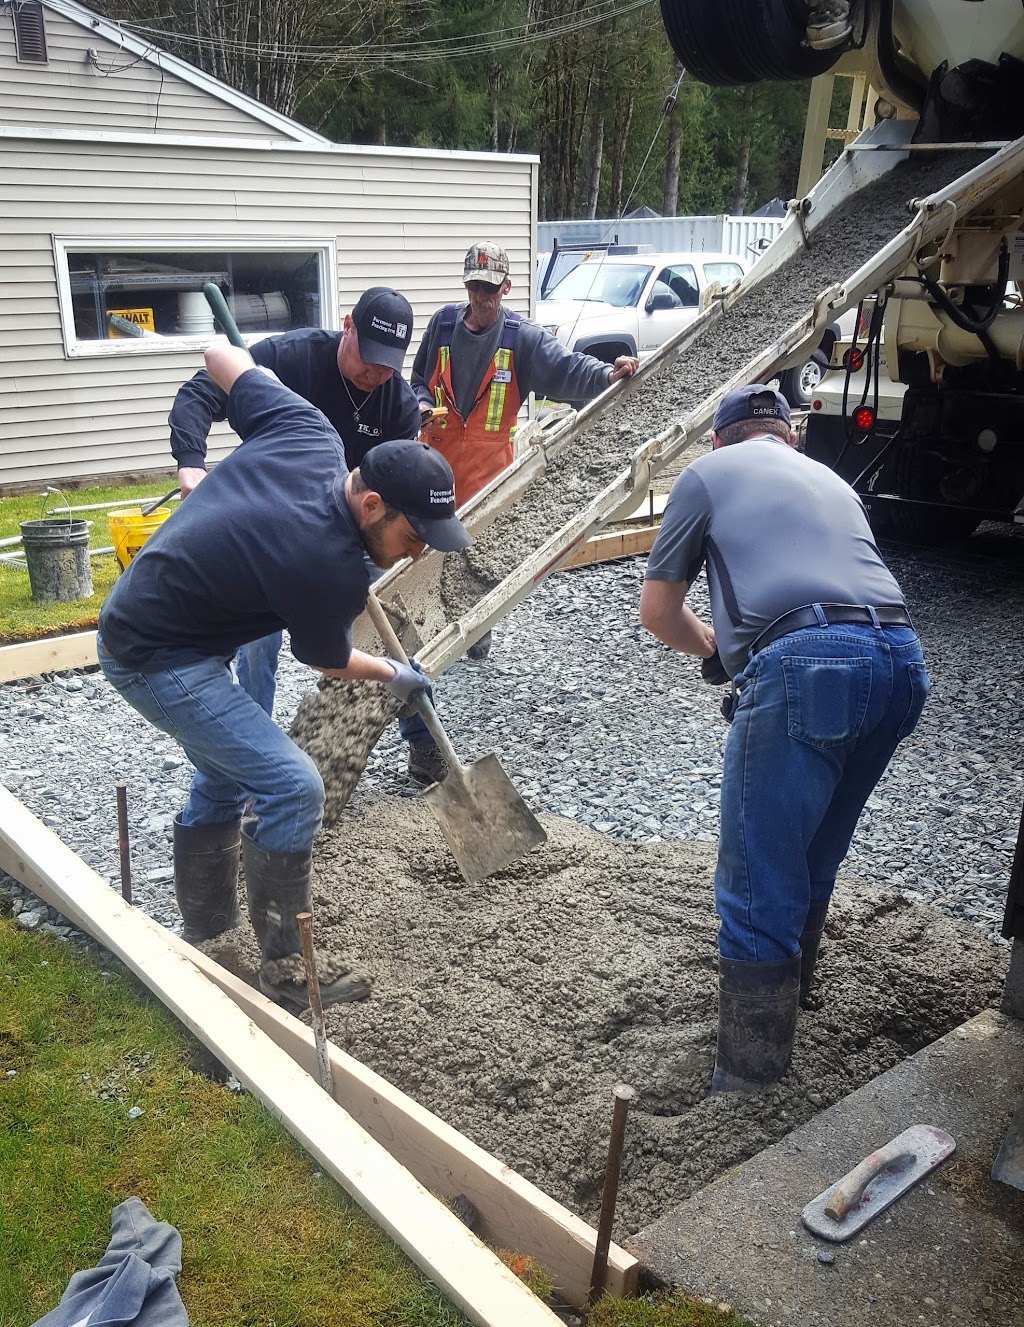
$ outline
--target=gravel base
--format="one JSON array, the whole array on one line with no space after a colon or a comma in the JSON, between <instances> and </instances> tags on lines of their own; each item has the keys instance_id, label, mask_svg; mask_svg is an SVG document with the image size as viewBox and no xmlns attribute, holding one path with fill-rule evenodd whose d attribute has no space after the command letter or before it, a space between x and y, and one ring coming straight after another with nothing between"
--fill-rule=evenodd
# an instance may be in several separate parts
<instances>
[{"instance_id":1,"label":"gravel base","mask_svg":"<svg viewBox=\"0 0 1024 1327\"><path fill-rule=\"evenodd\" d=\"M488 661L460 661L434 686L442 714L463 760L495 750L530 804L626 841L647 842L679 837L714 844L718 828L718 791L726 727L718 712L720 692L701 683L696 662L675 656L640 629L635 613L646 560L639 558L554 575L498 627ZM1024 731L1019 674L1024 645L1024 538L1005 527L989 527L951 550L884 550L907 595L925 650L934 688L921 721L870 800L852 847L848 866L866 879L904 891L997 935L1024 793ZM127 781L136 903L172 930L180 927L171 882L171 822L182 803L192 769L174 742L152 729L93 671L19 682L0 688L0 780L92 867L115 884L119 878L114 784ZM405 774L405 749L392 725L373 753L359 787L360 803L370 794L419 795ZM315 686L314 674L283 655L277 718L287 726L302 696ZM696 610L707 613L703 579L692 590Z\"/></svg>"}]
</instances>

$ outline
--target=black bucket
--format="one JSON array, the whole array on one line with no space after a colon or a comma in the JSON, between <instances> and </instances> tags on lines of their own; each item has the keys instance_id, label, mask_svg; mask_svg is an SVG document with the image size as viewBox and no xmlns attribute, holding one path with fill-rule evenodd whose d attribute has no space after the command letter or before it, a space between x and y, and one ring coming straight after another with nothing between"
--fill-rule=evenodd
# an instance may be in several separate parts
<instances>
[{"instance_id":1,"label":"black bucket","mask_svg":"<svg viewBox=\"0 0 1024 1327\"><path fill-rule=\"evenodd\" d=\"M75 520L47 518L21 522L22 545L28 568L32 600L39 602L69 602L89 597L93 592L89 554L89 526L85 520Z\"/></svg>"}]
</instances>

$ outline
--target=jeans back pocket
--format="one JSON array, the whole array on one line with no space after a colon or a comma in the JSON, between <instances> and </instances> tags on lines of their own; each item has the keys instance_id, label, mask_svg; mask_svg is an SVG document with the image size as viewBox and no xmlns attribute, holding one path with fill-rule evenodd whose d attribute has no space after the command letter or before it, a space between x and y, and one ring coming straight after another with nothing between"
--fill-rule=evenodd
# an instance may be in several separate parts
<instances>
[{"instance_id":1,"label":"jeans back pocket","mask_svg":"<svg viewBox=\"0 0 1024 1327\"><path fill-rule=\"evenodd\" d=\"M921 714L931 686L925 664L921 662L911 662L906 665L908 682L910 687L910 695L906 714L898 732L898 740L902 740L913 731Z\"/></svg>"},{"instance_id":2,"label":"jeans back pocket","mask_svg":"<svg viewBox=\"0 0 1024 1327\"><path fill-rule=\"evenodd\" d=\"M871 694L872 662L868 657L838 658L793 657L782 658L788 715L788 733L791 738L821 749L840 747L856 740L866 717Z\"/></svg>"}]
</instances>

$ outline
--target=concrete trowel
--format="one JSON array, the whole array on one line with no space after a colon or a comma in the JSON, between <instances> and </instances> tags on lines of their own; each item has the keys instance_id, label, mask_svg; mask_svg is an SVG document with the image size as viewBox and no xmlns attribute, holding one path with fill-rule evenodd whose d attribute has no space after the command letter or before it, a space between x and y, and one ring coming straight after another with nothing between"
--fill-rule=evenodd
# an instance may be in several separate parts
<instances>
[{"instance_id":1,"label":"concrete trowel","mask_svg":"<svg viewBox=\"0 0 1024 1327\"><path fill-rule=\"evenodd\" d=\"M802 1224L814 1234L831 1242L844 1243L899 1198L955 1151L956 1141L945 1131L930 1125L915 1125L871 1153L846 1175L809 1203L801 1213Z\"/></svg>"},{"instance_id":2,"label":"concrete trowel","mask_svg":"<svg viewBox=\"0 0 1024 1327\"><path fill-rule=\"evenodd\" d=\"M464 766L459 760L424 690L415 694L414 703L450 770L446 781L433 785L422 795L435 816L463 876L473 884L505 868L547 840L545 832L516 789L493 752ZM386 649L398 660L408 663L407 656L385 612L371 588L366 608Z\"/></svg>"}]
</instances>

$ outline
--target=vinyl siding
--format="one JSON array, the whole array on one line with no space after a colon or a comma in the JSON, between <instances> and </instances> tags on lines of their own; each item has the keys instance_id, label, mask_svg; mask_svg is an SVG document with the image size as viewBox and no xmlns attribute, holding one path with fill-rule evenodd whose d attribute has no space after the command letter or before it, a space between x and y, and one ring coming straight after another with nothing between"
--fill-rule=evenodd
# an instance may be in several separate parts
<instances>
[{"instance_id":1,"label":"vinyl siding","mask_svg":"<svg viewBox=\"0 0 1024 1327\"><path fill-rule=\"evenodd\" d=\"M0 10L0 124L53 128L89 127L92 132L139 131L166 134L221 134L236 137L279 137L264 122L195 85L124 50L114 42L48 8L44 8L48 64L21 63L17 60L12 11L7 5ZM97 51L95 66L88 57L89 49Z\"/></svg>"},{"instance_id":2,"label":"vinyl siding","mask_svg":"<svg viewBox=\"0 0 1024 1327\"><path fill-rule=\"evenodd\" d=\"M0 490L109 475L171 470L166 419L175 391L202 363L200 351L157 352L100 358L66 357L58 299L53 237L116 244L119 239L187 240L194 243L252 240L336 241L338 307L343 315L369 285L388 284L403 290L415 309L413 352L433 310L460 295L462 258L471 242L492 237L509 249L513 282L509 306L529 313L535 222L535 162L522 157L227 146L33 139L30 132L24 137L0 137L0 416ZM235 443L232 433L222 424L211 435L211 459L218 459Z\"/></svg>"}]
</instances>

